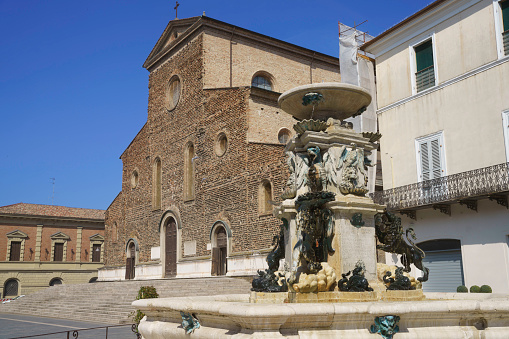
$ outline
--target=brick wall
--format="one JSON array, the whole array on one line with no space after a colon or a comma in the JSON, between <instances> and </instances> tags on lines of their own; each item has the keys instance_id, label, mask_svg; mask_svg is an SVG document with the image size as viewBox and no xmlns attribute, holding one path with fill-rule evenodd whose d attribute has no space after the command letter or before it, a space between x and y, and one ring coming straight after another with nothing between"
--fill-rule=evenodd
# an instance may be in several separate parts
<instances>
[{"instance_id":1,"label":"brick wall","mask_svg":"<svg viewBox=\"0 0 509 339\"><path fill-rule=\"evenodd\" d=\"M18 230L28 235L28 238L25 239L24 261L33 261L36 253L30 255L30 249L31 247L35 253L36 238L36 228L24 225L10 225L0 224L0 260L4 261L8 261L7 253L8 239L6 235L8 233Z\"/></svg>"},{"instance_id":2,"label":"brick wall","mask_svg":"<svg viewBox=\"0 0 509 339\"><path fill-rule=\"evenodd\" d=\"M270 93L264 95L249 87L254 73L261 70L268 72L275 78L275 91L283 91L310 81L310 61L238 37L233 46L233 87L229 88L230 46L229 38L219 31L209 30L189 38L181 48L169 54L149 75L149 96L147 123L122 155L123 167L122 191L106 212L106 266L123 265L125 261L125 248L127 240L134 237L139 245L139 263L149 262L151 247L160 246L159 223L164 212L171 210L181 217L181 244L196 240L196 254L189 257L211 256L207 246L210 241L210 230L217 220L225 221L232 230L232 256L239 252L265 249L271 246L272 238L278 231L280 221L269 214L259 214L258 195L261 182L267 180L272 184L273 200L278 200L288 176L284 154L284 145L278 143L277 133L282 126L292 131L293 119L277 107L277 95ZM184 154L187 143L194 144L194 200L184 198ZM152 166L156 157L162 161L162 209L152 209ZM179 77L182 89L178 105L170 112L166 107L165 98L169 80L175 75ZM315 62L312 75L328 81L339 81L339 72L331 64ZM229 145L224 155L218 155L214 149L219 133L225 133ZM131 174L136 169L139 175L139 184L135 189L131 188ZM109 229L117 221L118 241L109 238ZM179 257L183 257L183 248L179 248Z\"/></svg>"},{"instance_id":3,"label":"brick wall","mask_svg":"<svg viewBox=\"0 0 509 339\"><path fill-rule=\"evenodd\" d=\"M295 87L313 82L332 81L340 81L339 68L339 62L332 64L334 58L330 57L328 62L313 59L313 53L306 55L293 53L278 47L282 43L274 42L275 46L271 46L234 34L232 39L232 33L214 30L204 36L204 88L230 87L230 44L231 46L231 70L232 86L250 86L253 77L257 72L262 71L269 73L274 79L274 91L281 93Z\"/></svg>"}]
</instances>

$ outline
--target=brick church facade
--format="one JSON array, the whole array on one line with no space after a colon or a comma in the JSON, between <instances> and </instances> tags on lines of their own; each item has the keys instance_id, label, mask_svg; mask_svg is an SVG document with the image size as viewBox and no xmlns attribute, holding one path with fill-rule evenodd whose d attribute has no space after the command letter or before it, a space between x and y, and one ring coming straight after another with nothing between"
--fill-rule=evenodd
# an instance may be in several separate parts
<instances>
[{"instance_id":1,"label":"brick church facade","mask_svg":"<svg viewBox=\"0 0 509 339\"><path fill-rule=\"evenodd\" d=\"M171 21L143 65L149 72L149 93L147 122L120 157L123 163L122 190L110 205L106 213L105 267L99 271L99 280L146 279L169 277L202 277L214 275L250 275L262 268L273 237L278 231L280 221L272 216L270 200L277 201L284 188L287 176L284 150L286 141L293 135L293 118L278 108L277 101L280 93L297 86L316 82L340 81L338 59L213 19L203 16Z\"/></svg>"}]
</instances>

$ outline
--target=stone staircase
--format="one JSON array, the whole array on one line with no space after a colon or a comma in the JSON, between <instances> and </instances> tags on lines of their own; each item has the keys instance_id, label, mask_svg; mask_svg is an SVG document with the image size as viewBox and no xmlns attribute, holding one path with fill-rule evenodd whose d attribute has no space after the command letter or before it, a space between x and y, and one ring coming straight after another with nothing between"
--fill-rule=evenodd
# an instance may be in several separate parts
<instances>
[{"instance_id":1,"label":"stone staircase","mask_svg":"<svg viewBox=\"0 0 509 339\"><path fill-rule=\"evenodd\" d=\"M130 313L135 309L130 305L136 298L140 286L155 286L160 298L169 297L201 295L240 294L249 293L251 286L249 279L222 277L213 277L211 278L187 279L168 279L141 281L99 282L86 284L58 285L47 288L6 304L0 304L0 313L31 315L112 324L131 323Z\"/></svg>"}]
</instances>

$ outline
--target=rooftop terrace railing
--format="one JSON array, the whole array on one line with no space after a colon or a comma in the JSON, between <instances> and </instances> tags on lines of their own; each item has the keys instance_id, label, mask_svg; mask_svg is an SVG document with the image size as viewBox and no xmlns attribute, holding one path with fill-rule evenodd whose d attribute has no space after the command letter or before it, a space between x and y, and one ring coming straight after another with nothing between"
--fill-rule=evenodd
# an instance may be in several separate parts
<instances>
[{"instance_id":1,"label":"rooftop terrace railing","mask_svg":"<svg viewBox=\"0 0 509 339\"><path fill-rule=\"evenodd\" d=\"M509 162L496 165L460 173L386 190L372 193L371 196L375 203L386 205L389 210L398 210L413 209L424 206L465 200L485 196L491 196L509 191Z\"/></svg>"}]
</instances>

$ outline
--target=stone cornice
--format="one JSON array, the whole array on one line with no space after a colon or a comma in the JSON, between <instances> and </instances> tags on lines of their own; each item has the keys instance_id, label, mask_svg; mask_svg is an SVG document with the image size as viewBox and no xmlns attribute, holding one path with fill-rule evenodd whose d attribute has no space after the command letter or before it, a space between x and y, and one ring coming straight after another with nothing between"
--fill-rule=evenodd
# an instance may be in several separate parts
<instances>
[{"instance_id":1,"label":"stone cornice","mask_svg":"<svg viewBox=\"0 0 509 339\"><path fill-rule=\"evenodd\" d=\"M63 217L41 216L31 215L9 214L0 214L0 224L11 224L31 226L36 226L40 224L47 225L69 226L70 227L83 226L99 228L104 229L104 220L100 219L87 219L81 218Z\"/></svg>"}]
</instances>

